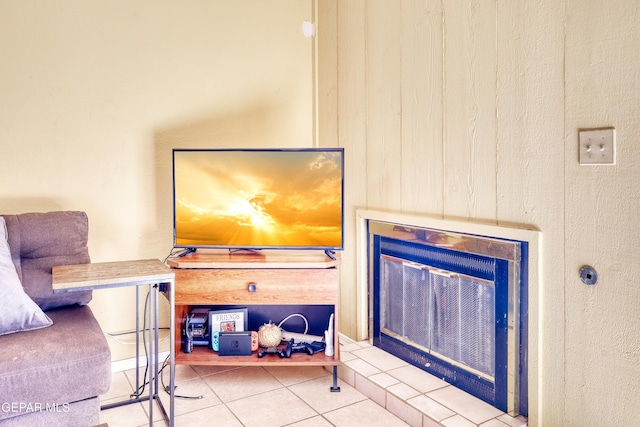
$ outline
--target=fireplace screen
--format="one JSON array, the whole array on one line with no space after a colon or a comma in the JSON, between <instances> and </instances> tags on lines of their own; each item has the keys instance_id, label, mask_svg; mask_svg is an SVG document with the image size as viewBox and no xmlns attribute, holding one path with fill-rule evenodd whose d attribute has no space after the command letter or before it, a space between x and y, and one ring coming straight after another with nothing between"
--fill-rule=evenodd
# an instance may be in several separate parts
<instances>
[{"instance_id":1,"label":"fireplace screen","mask_svg":"<svg viewBox=\"0 0 640 427\"><path fill-rule=\"evenodd\" d=\"M428 266L383 255L381 263L381 287L380 291L381 319L381 330L389 335L429 352L437 355L455 365L468 369L493 380L495 372L495 293L493 283L444 270L435 269Z\"/></svg>"},{"instance_id":2,"label":"fireplace screen","mask_svg":"<svg viewBox=\"0 0 640 427\"><path fill-rule=\"evenodd\" d=\"M526 342L520 341L527 322L519 314L526 311L526 299L521 299L524 287L521 256L524 249L522 243L475 236L466 236L443 231L414 228L385 223L369 223L370 246L371 327L373 344L425 370L513 415L527 414L526 383Z\"/></svg>"}]
</instances>

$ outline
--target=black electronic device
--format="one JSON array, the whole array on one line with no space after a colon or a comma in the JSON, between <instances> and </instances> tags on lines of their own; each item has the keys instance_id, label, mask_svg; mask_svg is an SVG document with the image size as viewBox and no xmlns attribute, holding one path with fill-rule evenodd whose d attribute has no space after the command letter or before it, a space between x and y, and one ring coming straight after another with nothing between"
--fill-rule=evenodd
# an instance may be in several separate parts
<instances>
[{"instance_id":1,"label":"black electronic device","mask_svg":"<svg viewBox=\"0 0 640 427\"><path fill-rule=\"evenodd\" d=\"M186 353L190 353L193 349L194 346L209 346L208 315L208 309L204 308L194 308L186 315L183 332L183 349Z\"/></svg>"},{"instance_id":2,"label":"black electronic device","mask_svg":"<svg viewBox=\"0 0 640 427\"><path fill-rule=\"evenodd\" d=\"M326 346L324 342L319 341L307 342L303 342L297 343L292 339L287 342L287 346L282 350L280 352L280 356L283 357L290 358L293 353L304 352L310 355L324 350Z\"/></svg>"},{"instance_id":3,"label":"black electronic device","mask_svg":"<svg viewBox=\"0 0 640 427\"><path fill-rule=\"evenodd\" d=\"M221 356L250 356L252 353L252 335L251 331L237 331L235 332L219 332L218 337L218 347L219 345L218 354Z\"/></svg>"},{"instance_id":4,"label":"black electronic device","mask_svg":"<svg viewBox=\"0 0 640 427\"><path fill-rule=\"evenodd\" d=\"M188 314L185 320L182 341L183 339L183 351L186 353L191 353L193 350L193 334L188 321L189 317Z\"/></svg>"},{"instance_id":5,"label":"black electronic device","mask_svg":"<svg viewBox=\"0 0 640 427\"><path fill-rule=\"evenodd\" d=\"M279 357L284 357L284 353L276 347L269 347L267 348L263 348L259 350L257 355L259 359L260 358L261 358L268 354L276 354L281 356Z\"/></svg>"},{"instance_id":6,"label":"black electronic device","mask_svg":"<svg viewBox=\"0 0 640 427\"><path fill-rule=\"evenodd\" d=\"M220 334L224 334L228 332L214 331L211 335L210 339L211 349L215 351L219 351L220 347L220 339L219 341ZM251 351L255 351L259 348L258 337L258 332L253 331L246 332L251 335Z\"/></svg>"}]
</instances>

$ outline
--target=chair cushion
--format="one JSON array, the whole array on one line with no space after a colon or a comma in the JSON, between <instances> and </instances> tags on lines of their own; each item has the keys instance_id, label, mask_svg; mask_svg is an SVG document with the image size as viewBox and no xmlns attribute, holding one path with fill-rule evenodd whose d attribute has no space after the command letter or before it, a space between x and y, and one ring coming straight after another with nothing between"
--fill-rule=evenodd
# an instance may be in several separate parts
<instances>
[{"instance_id":1,"label":"chair cushion","mask_svg":"<svg viewBox=\"0 0 640 427\"><path fill-rule=\"evenodd\" d=\"M53 321L53 325L48 328L1 336L0 341L0 388L3 396L10 396L11 402L33 403L32 408L50 406L57 402L59 406L105 393L109 388L111 376L111 358L108 344L97 322L88 306L74 306L52 310L47 313ZM0 410L0 420L19 415L14 411L5 412Z\"/></svg>"},{"instance_id":2,"label":"chair cushion","mask_svg":"<svg viewBox=\"0 0 640 427\"><path fill-rule=\"evenodd\" d=\"M29 296L25 293L18 277L14 264L12 262L10 250L7 240L7 232L4 218L0 216L0 335L41 328L49 326L53 323L51 320Z\"/></svg>"},{"instance_id":3,"label":"chair cushion","mask_svg":"<svg viewBox=\"0 0 640 427\"><path fill-rule=\"evenodd\" d=\"M42 213L25 213L17 215L4 215L7 225L9 245L16 270L26 293L44 310L75 304L85 305L91 301L92 291L69 292L54 294L51 285L52 281L51 276L53 266L89 263L90 259L87 245L88 239L88 218L84 212L72 211L58 211Z\"/></svg>"}]
</instances>

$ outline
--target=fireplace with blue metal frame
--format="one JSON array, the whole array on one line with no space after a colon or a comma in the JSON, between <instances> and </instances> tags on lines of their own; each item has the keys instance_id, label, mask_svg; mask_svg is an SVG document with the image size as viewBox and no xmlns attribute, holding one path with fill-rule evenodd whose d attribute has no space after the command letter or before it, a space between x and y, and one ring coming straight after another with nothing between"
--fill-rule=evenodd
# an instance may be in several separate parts
<instances>
[{"instance_id":1,"label":"fireplace with blue metal frame","mask_svg":"<svg viewBox=\"0 0 640 427\"><path fill-rule=\"evenodd\" d=\"M373 221L369 221L371 331L374 345L430 373L512 415L527 415L526 299L527 243L522 242Z\"/></svg>"}]
</instances>

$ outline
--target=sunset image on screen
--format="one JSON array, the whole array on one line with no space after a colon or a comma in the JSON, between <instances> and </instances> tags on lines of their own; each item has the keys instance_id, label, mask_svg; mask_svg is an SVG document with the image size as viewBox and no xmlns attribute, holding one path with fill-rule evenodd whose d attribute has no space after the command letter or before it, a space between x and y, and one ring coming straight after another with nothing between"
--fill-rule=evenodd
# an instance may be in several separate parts
<instances>
[{"instance_id":1,"label":"sunset image on screen","mask_svg":"<svg viewBox=\"0 0 640 427\"><path fill-rule=\"evenodd\" d=\"M243 248L270 247L340 247L342 243L342 152L336 151L174 151L174 180L176 227L176 246L229 246Z\"/></svg>"}]
</instances>

